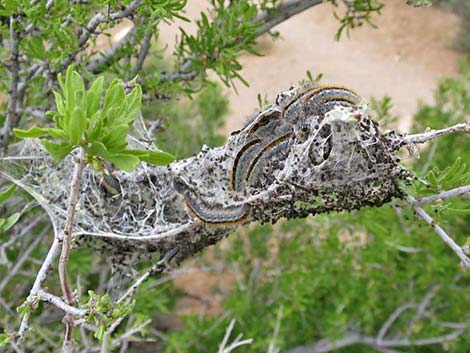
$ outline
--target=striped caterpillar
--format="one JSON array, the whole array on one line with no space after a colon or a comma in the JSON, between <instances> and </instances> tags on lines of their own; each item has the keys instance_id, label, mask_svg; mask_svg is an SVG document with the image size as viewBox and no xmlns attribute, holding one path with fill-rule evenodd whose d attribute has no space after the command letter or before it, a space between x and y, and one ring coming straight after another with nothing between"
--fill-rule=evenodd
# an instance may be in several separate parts
<instances>
[{"instance_id":1,"label":"striped caterpillar","mask_svg":"<svg viewBox=\"0 0 470 353\"><path fill-rule=\"evenodd\" d=\"M346 88L334 86L317 87L311 86L306 86L278 95L275 106L260 114L243 130L251 137L239 150L234 160L231 172L231 189L235 191L243 191L250 182L255 181L257 176L261 173L264 163L268 157L278 153L284 152L288 149L289 141L292 137L295 124L302 120L302 115L319 116L319 123L328 112L337 106L353 107L361 103L362 99L352 91ZM331 149L331 141L327 142L323 149L319 159L312 150L311 157L313 164L317 165L321 163L318 159L326 160ZM323 126L325 133L318 136L328 135L327 127Z\"/></svg>"},{"instance_id":2,"label":"striped caterpillar","mask_svg":"<svg viewBox=\"0 0 470 353\"><path fill-rule=\"evenodd\" d=\"M327 159L332 149L332 133L328 124L321 124L326 114L337 106L348 107L354 107L360 104L362 99L352 91L346 88L335 86L329 86L321 87L308 85L279 94L275 103L252 119L238 134L243 142L237 147L230 166L228 192L246 193L248 188L255 183L263 172L265 166L273 156L278 156L282 153L288 153L290 145L306 140L308 134L314 133L318 138L318 143L312 144L308 154L312 165L319 165ZM205 224L221 226L233 225L244 222L249 217L250 209L249 205L213 205L198 195L196 191L180 180L175 182L175 188L184 198L184 203L191 214ZM316 117L317 130L312 132L311 126L305 126L305 117Z\"/></svg>"}]
</instances>

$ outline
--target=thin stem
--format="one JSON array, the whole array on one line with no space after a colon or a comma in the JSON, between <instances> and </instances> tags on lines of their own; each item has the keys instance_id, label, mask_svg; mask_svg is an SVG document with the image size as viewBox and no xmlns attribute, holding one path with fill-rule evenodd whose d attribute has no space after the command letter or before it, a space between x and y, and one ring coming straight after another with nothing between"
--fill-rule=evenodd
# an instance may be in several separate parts
<instances>
[{"instance_id":1,"label":"thin stem","mask_svg":"<svg viewBox=\"0 0 470 353\"><path fill-rule=\"evenodd\" d=\"M72 236L74 220L80 189L81 180L85 163L85 155L84 150L80 148L77 158L74 162L74 170L71 185L71 190L68 203L67 214L62 239L62 247L58 269L60 283L63 295L65 297L67 304L72 305L74 304L74 299L68 283L67 274L67 267L72 244ZM65 327L66 325L63 346L63 353L72 351L72 339L73 315L67 312L64 318Z\"/></svg>"},{"instance_id":2,"label":"thin stem","mask_svg":"<svg viewBox=\"0 0 470 353\"><path fill-rule=\"evenodd\" d=\"M173 250L164 255L162 259L160 260L154 265L135 281L133 285L117 300L117 304L118 303L122 302L133 295L140 285L146 281L150 276L162 273L169 268L169 261L175 256L179 249L173 249Z\"/></svg>"}]
</instances>

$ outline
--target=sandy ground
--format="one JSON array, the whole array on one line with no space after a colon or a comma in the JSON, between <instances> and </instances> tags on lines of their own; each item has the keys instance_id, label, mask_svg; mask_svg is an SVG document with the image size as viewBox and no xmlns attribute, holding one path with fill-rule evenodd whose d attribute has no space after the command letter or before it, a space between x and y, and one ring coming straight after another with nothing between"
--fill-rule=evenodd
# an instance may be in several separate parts
<instances>
[{"instance_id":1,"label":"sandy ground","mask_svg":"<svg viewBox=\"0 0 470 353\"><path fill-rule=\"evenodd\" d=\"M345 36L338 42L333 40L339 24L332 14L333 10L330 5L320 5L288 20L276 28L281 34L281 39L274 41L267 35L260 39L258 50L265 56L242 55L241 60L244 68L240 74L251 84L247 88L242 83L237 84L238 94L230 89L226 89L230 102L230 111L224 133L240 128L248 115L256 109L258 92L272 101L277 93L306 78L306 71L310 70L313 75L324 73L323 83L344 85L353 89L365 98L391 95L394 105L394 113L400 116L399 129L406 130L410 123L412 114L416 111L419 99L431 103L434 89L441 78L456 75L458 55L451 47L458 24L457 16L435 8L423 8L417 9L406 6L402 0L387 0L381 16L374 19L378 29L367 26L354 30L349 37ZM198 312L219 313L223 299L236 282L234 274L230 271L225 271L221 274L207 273L189 273L176 278L176 286L188 294L178 304L178 313ZM159 40L167 46L167 53L171 54L180 25L188 31L195 30L192 24L178 23L172 26L162 26ZM191 18L198 18L200 12L207 6L207 2L200 0L191 0L186 9L186 15ZM191 260L185 267L197 266L197 261ZM113 40L124 34L125 30L117 33ZM205 254L208 259L212 256L210 249Z\"/></svg>"}]
</instances>

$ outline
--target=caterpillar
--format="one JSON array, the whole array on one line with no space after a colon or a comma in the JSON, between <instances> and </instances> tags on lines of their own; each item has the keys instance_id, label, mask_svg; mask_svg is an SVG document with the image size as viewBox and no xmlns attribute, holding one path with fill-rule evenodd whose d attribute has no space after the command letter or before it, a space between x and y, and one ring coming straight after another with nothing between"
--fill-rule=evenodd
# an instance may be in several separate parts
<instances>
[{"instance_id":1,"label":"caterpillar","mask_svg":"<svg viewBox=\"0 0 470 353\"><path fill-rule=\"evenodd\" d=\"M301 115L320 116L320 122L327 113L338 105L347 106L357 106L362 100L357 94L346 88L338 86L327 86L319 87L309 85L290 91L288 95L279 94L276 105L271 107L251 120L244 130L248 136L247 142L239 149L232 166L230 184L233 191L242 191L246 189L246 185L256 180L265 163L266 157L285 151L289 145L288 140L292 137L293 126L299 119ZM331 140L322 154L321 159L326 159L331 149ZM315 158L314 165L321 164L317 157L312 154L312 158Z\"/></svg>"},{"instance_id":2,"label":"caterpillar","mask_svg":"<svg viewBox=\"0 0 470 353\"><path fill-rule=\"evenodd\" d=\"M176 176L173 181L173 185L176 191L183 195L183 201L190 214L205 224L221 226L228 226L241 223L249 217L249 208L247 205L243 205L220 207L216 207L212 206L201 198L197 197L188 184Z\"/></svg>"},{"instance_id":3,"label":"caterpillar","mask_svg":"<svg viewBox=\"0 0 470 353\"><path fill-rule=\"evenodd\" d=\"M334 86L315 87L310 85L297 89L293 89L277 96L276 103L266 110L251 118L247 125L239 132L244 135L244 142L237 150L231 166L229 178L230 191L241 192L245 191L248 185L252 185L257 180L268 160L273 156L287 151L294 136L294 126L300 127L303 118L307 116L317 116L319 124L328 112L338 106L350 107L358 105L362 100L356 93L344 87ZM250 213L250 206L246 205L226 206L214 206L198 196L187 184L181 181L174 181L175 189L184 196L184 203L191 214L202 222L207 224L225 226L241 223L246 220ZM318 165L328 158L332 147L331 133L326 125L323 130L317 132L319 143L315 144L315 149L308 152L313 165Z\"/></svg>"}]
</instances>

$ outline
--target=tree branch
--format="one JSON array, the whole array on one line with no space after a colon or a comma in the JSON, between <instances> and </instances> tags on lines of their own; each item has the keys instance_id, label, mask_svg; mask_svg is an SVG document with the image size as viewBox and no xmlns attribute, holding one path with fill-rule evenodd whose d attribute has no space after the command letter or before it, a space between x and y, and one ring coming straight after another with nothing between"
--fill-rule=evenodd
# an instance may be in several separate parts
<instances>
[{"instance_id":1,"label":"tree branch","mask_svg":"<svg viewBox=\"0 0 470 353\"><path fill-rule=\"evenodd\" d=\"M441 323L450 325L445 326L455 330L445 335L427 338L404 339L398 336L392 339L384 339L391 326L408 310L412 309L416 309L416 314L411 320L410 324L423 315L425 310L432 298L436 294L437 287L432 287L426 294L420 304L412 303L408 303L397 308L384 323L376 337L366 335L356 332L346 332L342 338L337 340L332 340L328 338L322 339L312 345L295 347L286 353L327 353L345 347L357 344L361 344L374 349L382 353L402 353L394 350L396 348L424 346L446 343L455 339L463 333L470 325L470 323Z\"/></svg>"},{"instance_id":2,"label":"tree branch","mask_svg":"<svg viewBox=\"0 0 470 353\"><path fill-rule=\"evenodd\" d=\"M268 32L274 27L279 24L288 19L304 11L311 7L324 3L324 0L287 0L282 2L278 7L271 11L266 11L259 14L254 22L257 23L263 23L263 25L257 32L258 36Z\"/></svg>"},{"instance_id":3,"label":"tree branch","mask_svg":"<svg viewBox=\"0 0 470 353\"><path fill-rule=\"evenodd\" d=\"M146 32L143 37L140 43L140 47L139 52L137 56L137 59L132 70L131 74L129 75L131 78L137 74L142 68L145 60L149 52L152 36L152 28Z\"/></svg>"},{"instance_id":4,"label":"tree branch","mask_svg":"<svg viewBox=\"0 0 470 353\"><path fill-rule=\"evenodd\" d=\"M117 304L118 303L122 302L133 296L136 291L141 284L145 282L148 278L154 275L162 273L169 268L169 263L174 256L176 255L177 251L175 248L174 250L169 252L163 256L164 257L154 265L135 281L133 285L117 300Z\"/></svg>"},{"instance_id":5,"label":"tree branch","mask_svg":"<svg viewBox=\"0 0 470 353\"><path fill-rule=\"evenodd\" d=\"M376 338L376 339L379 344L381 343L391 327L396 321L405 311L416 308L417 306L416 304L412 303L408 303L396 309L383 324Z\"/></svg>"},{"instance_id":6,"label":"tree branch","mask_svg":"<svg viewBox=\"0 0 470 353\"><path fill-rule=\"evenodd\" d=\"M46 301L52 304L66 313L75 316L83 317L87 314L87 310L77 308L70 305L66 303L60 298L56 296L46 292L44 290L40 289L37 294L40 298L41 300Z\"/></svg>"},{"instance_id":7,"label":"tree branch","mask_svg":"<svg viewBox=\"0 0 470 353\"><path fill-rule=\"evenodd\" d=\"M263 11L257 16L254 22L263 24L256 34L257 37L269 31L275 26L309 8L322 3L322 0L287 0L280 4L277 8L270 11ZM100 74L106 67L123 58L124 53L121 49L129 43L136 34L135 26L131 31L113 47L111 48L98 58L91 61L87 66L87 70L95 74ZM192 71L189 65L183 66L181 69L171 73L162 72L161 77L162 82L182 80L180 81L189 81L194 79L198 74Z\"/></svg>"},{"instance_id":8,"label":"tree branch","mask_svg":"<svg viewBox=\"0 0 470 353\"><path fill-rule=\"evenodd\" d=\"M415 199L414 204L419 206L424 204L428 204L439 200L444 200L450 198L458 197L462 197L469 193L469 197L470 195L470 185L466 186L463 186L459 187L449 190L441 192L437 194L426 197L421 197L423 198L418 197Z\"/></svg>"},{"instance_id":9,"label":"tree branch","mask_svg":"<svg viewBox=\"0 0 470 353\"><path fill-rule=\"evenodd\" d=\"M344 101L362 100L346 89L327 88L321 89L322 99L331 97L327 113L319 108L315 89L308 85L280 93L273 104L255 116L247 126L231 135L225 145L215 148L204 148L197 156L174 162L165 168L143 164L133 173L117 172L113 174L120 192L109 196L91 169L85 172L83 192L74 232L78 236L78 241L90 243L108 255L116 269L116 277L132 270L133 263L157 251L161 257L174 253L174 263L178 264L208 246L217 242L241 224L257 221L275 223L281 218L298 218L334 211L352 210L367 206L381 206L395 198L406 198L397 181L409 177L409 172L399 164L396 154L400 147L417 139L389 133L382 133L376 123L370 119L362 105L343 107ZM41 168L55 173L34 187L33 195L47 210L55 224L62 224L66 200L63 194L65 188L57 188L56 180L70 180L69 172L75 164L67 158L59 170L49 159L35 161ZM463 252L438 225L432 225L441 236L466 263L470 263ZM160 273L166 269L157 265L153 270L141 276L121 300L133 294L136 288L153 273ZM432 224L427 215L413 199L407 198L419 214ZM331 103L343 95L344 99L335 108Z\"/></svg>"},{"instance_id":10,"label":"tree branch","mask_svg":"<svg viewBox=\"0 0 470 353\"><path fill-rule=\"evenodd\" d=\"M403 138L403 145L414 144L421 144L439 137L450 134L458 132L470 133L470 122L463 123L457 124L453 126L438 130L433 130L420 134L408 135Z\"/></svg>"},{"instance_id":11,"label":"tree branch","mask_svg":"<svg viewBox=\"0 0 470 353\"><path fill-rule=\"evenodd\" d=\"M461 247L447 234L443 228L439 226L427 212L417 204L417 200L413 196L409 195L405 198L413 207L415 210L417 215L422 218L425 222L431 226L439 236L457 255L461 259L463 266L470 268L470 260L465 253Z\"/></svg>"}]
</instances>

